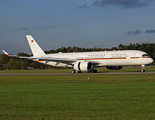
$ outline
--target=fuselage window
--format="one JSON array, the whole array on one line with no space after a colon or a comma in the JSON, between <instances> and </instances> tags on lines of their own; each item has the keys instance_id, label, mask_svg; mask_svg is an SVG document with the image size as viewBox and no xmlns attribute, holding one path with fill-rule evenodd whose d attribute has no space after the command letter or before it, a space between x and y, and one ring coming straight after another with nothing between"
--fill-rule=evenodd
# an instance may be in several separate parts
<instances>
[{"instance_id":1,"label":"fuselage window","mask_svg":"<svg viewBox=\"0 0 155 120\"><path fill-rule=\"evenodd\" d=\"M143 54L142 57L149 57L149 55L147 54Z\"/></svg>"}]
</instances>

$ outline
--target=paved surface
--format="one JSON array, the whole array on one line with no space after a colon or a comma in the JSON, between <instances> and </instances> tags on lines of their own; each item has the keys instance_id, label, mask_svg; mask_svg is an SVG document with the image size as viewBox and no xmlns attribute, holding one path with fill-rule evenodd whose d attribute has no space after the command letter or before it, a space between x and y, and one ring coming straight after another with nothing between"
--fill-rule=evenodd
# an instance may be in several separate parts
<instances>
[{"instance_id":1,"label":"paved surface","mask_svg":"<svg viewBox=\"0 0 155 120\"><path fill-rule=\"evenodd\" d=\"M144 73L140 72L104 72L106 73L102 72L104 73L73 73L75 74L69 73L0 73L0 76L40 76L38 75L43 76L45 75L46 76L61 75L148 75L155 74L155 72L142 72Z\"/></svg>"}]
</instances>

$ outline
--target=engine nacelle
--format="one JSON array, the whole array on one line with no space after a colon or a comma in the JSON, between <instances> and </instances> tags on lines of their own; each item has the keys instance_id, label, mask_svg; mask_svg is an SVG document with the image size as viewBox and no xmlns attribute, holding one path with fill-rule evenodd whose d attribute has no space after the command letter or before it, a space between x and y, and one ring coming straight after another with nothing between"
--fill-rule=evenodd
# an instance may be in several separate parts
<instances>
[{"instance_id":1,"label":"engine nacelle","mask_svg":"<svg viewBox=\"0 0 155 120\"><path fill-rule=\"evenodd\" d=\"M74 65L74 69L77 71L91 71L93 68L93 66L91 62L76 62Z\"/></svg>"},{"instance_id":2,"label":"engine nacelle","mask_svg":"<svg viewBox=\"0 0 155 120\"><path fill-rule=\"evenodd\" d=\"M109 69L114 70L119 70L123 68L123 66L108 66L105 68Z\"/></svg>"}]
</instances>

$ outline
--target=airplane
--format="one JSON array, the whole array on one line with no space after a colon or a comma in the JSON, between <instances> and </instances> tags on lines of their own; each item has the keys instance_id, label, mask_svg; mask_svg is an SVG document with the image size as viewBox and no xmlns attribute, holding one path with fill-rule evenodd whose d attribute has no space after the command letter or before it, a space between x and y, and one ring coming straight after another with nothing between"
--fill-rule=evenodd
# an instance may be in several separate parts
<instances>
[{"instance_id":1,"label":"airplane","mask_svg":"<svg viewBox=\"0 0 155 120\"><path fill-rule=\"evenodd\" d=\"M119 70L123 68L123 66L141 65L142 69L141 68L141 72L145 72L144 67L145 69L145 65L150 64L153 62L153 59L145 52L137 50L126 50L108 51L104 51L86 52L82 52L62 53L62 52L50 54L45 54L44 52L31 35L26 35L26 37L33 55L32 57L28 57L13 55L8 54L6 51L2 50L7 56L13 57L24 58L32 60L47 65L58 67L71 67L75 70L72 70L72 73L80 73L84 71L92 72L96 73L97 71L98 70L94 68L102 67L106 67L108 69L115 70Z\"/></svg>"}]
</instances>

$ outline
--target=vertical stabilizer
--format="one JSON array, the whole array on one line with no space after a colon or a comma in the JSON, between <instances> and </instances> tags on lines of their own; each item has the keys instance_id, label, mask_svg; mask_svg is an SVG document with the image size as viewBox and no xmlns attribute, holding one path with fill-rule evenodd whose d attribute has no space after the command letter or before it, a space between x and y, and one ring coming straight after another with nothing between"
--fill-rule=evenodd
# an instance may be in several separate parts
<instances>
[{"instance_id":1,"label":"vertical stabilizer","mask_svg":"<svg viewBox=\"0 0 155 120\"><path fill-rule=\"evenodd\" d=\"M30 48L34 56L40 56L46 54L44 52L33 38L31 35L26 35L26 37L28 41Z\"/></svg>"}]
</instances>

